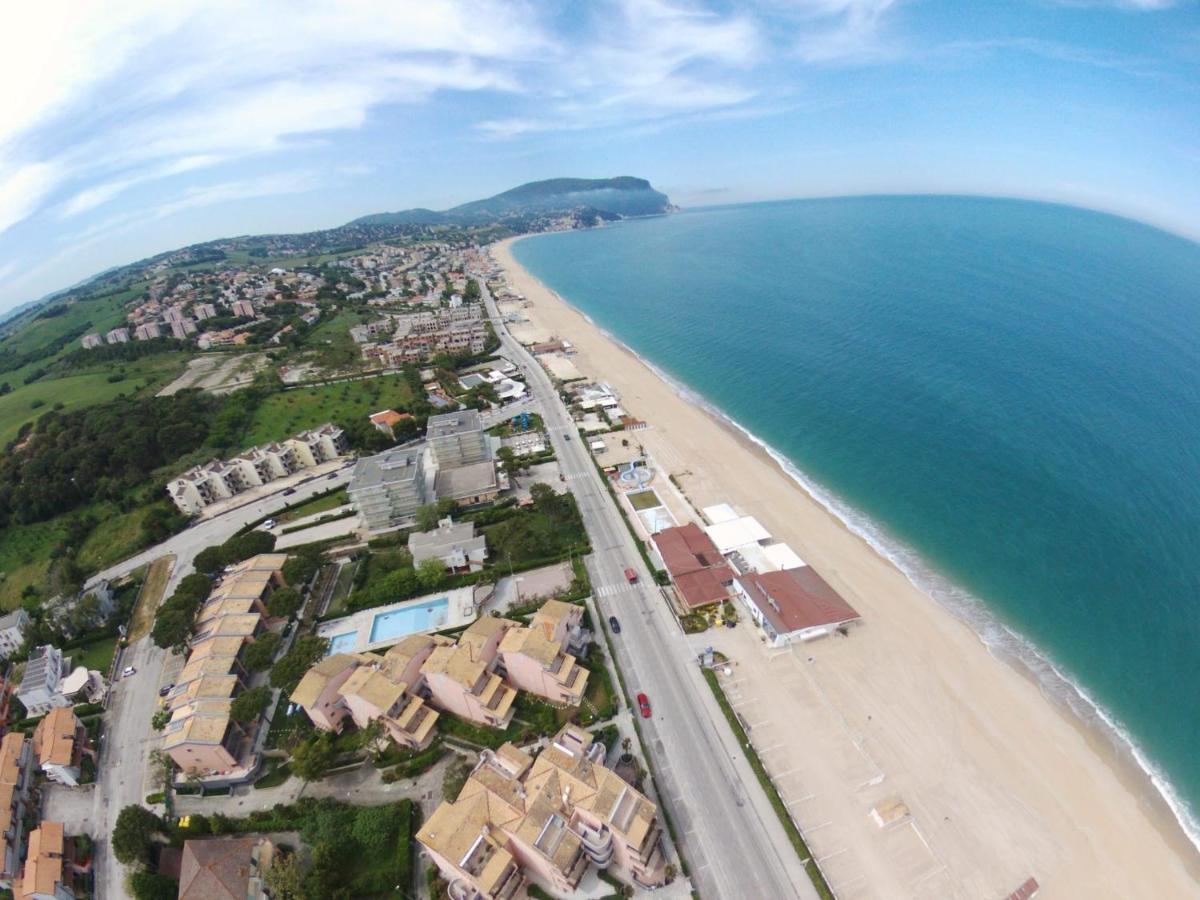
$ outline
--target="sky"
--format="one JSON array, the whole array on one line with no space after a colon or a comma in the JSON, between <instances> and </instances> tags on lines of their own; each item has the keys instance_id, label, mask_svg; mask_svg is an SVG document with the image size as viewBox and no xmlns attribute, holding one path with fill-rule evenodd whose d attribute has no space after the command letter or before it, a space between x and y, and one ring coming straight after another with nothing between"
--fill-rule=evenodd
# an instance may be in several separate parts
<instances>
[{"instance_id":1,"label":"sky","mask_svg":"<svg viewBox=\"0 0 1200 900\"><path fill-rule=\"evenodd\" d=\"M1200 239L1200 5L1190 0L597 0L345 0L114 2L62 2L18 5L5 14L7 40L0 64L0 311L75 283L101 270L198 241L240 234L303 231L336 226L360 215L417 206L441 209L544 177L641 175L681 206L865 193L967 193L1038 198L1108 210Z\"/></svg>"}]
</instances>

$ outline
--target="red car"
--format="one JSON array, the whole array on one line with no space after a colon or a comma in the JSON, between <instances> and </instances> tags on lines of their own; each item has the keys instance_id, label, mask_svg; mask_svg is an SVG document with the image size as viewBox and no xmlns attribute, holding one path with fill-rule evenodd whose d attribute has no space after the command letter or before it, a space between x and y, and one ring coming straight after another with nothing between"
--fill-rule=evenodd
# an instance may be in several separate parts
<instances>
[{"instance_id":1,"label":"red car","mask_svg":"<svg viewBox=\"0 0 1200 900\"><path fill-rule=\"evenodd\" d=\"M651 718L651 707L647 695L644 693L639 693L636 698L640 713L645 718Z\"/></svg>"},{"instance_id":2,"label":"red car","mask_svg":"<svg viewBox=\"0 0 1200 900\"><path fill-rule=\"evenodd\" d=\"M636 583L638 577L636 571L632 568L625 568L624 573L626 578L629 583Z\"/></svg>"}]
</instances>

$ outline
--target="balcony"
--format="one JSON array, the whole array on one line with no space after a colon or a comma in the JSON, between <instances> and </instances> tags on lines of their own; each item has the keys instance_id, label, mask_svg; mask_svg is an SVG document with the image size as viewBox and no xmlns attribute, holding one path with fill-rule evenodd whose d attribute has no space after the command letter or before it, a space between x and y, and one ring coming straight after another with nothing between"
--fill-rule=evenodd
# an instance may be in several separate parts
<instances>
[{"instance_id":1,"label":"balcony","mask_svg":"<svg viewBox=\"0 0 1200 900\"><path fill-rule=\"evenodd\" d=\"M580 839L583 849L593 863L601 868L606 867L612 860L614 853L613 833L606 827L602 827L598 830L578 823L575 830Z\"/></svg>"}]
</instances>

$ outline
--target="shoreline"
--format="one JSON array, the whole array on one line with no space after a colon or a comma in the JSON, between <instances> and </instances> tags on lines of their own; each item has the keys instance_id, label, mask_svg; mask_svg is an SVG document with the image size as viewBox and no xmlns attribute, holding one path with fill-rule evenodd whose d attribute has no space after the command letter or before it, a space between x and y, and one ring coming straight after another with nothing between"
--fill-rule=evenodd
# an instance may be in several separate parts
<instances>
[{"instance_id":1,"label":"shoreline","mask_svg":"<svg viewBox=\"0 0 1200 900\"><path fill-rule=\"evenodd\" d=\"M908 560L920 557L870 520L810 480L786 458L718 408L638 354L524 269L511 254L511 246L525 235L495 243L489 249L515 291L527 297L526 313L531 323L575 343L586 374L612 382L633 414L655 425L671 402L696 410L743 453L774 472L770 489L785 481L788 511L801 505L806 519L821 520L827 535L807 533L797 538L797 525L777 527L778 495L771 495L769 513L754 508L759 501L739 493L731 475L709 468L698 477L711 482L719 497L760 518L777 538L791 544L838 588L846 591L868 623L887 617L870 608L880 600L870 596L871 578L851 570L884 566L907 583L903 604L893 598L884 604L891 617L912 615L931 620L933 634L922 634L924 645L903 648L913 657L962 655L962 668L994 683L991 704L957 696L958 716L988 718L989 706L1012 715L1007 706L1021 706L1015 718L1023 727L1036 718L1038 732L1054 738L1045 747L1047 755L1082 754L1092 777L1090 792L1115 791L1102 802L1089 802L1088 791L1078 792L1078 804L1068 803L1048 784L1043 802L1063 821L1043 824L1043 843L1060 846L1083 835L1080 857L1066 866L1065 871L1092 873L1100 895L1110 890L1125 896L1184 896L1200 881L1200 853L1184 822L1185 808L1174 809L1170 787L1131 739L1081 687L1062 674L1031 642L1009 629L977 599L956 588L952 597L939 595L936 582L954 586L931 570L914 571ZM1154 843L1179 867L1172 878L1156 889L1135 880L1133 894L1102 874L1101 858L1114 861L1113 848L1125 847L1127 878L1136 867L1147 867ZM1080 884L1051 878L1058 865L1036 871L1045 893L1068 897ZM652 442L663 443L689 466L685 478L693 480L693 456L659 433ZM857 546L849 555L843 545L840 560L821 546L822 537L837 537L840 545L848 540ZM1009 737L1012 753L1034 755L1038 749L1016 731ZM644 375L669 391L672 400L639 396L653 392ZM1077 743L1069 752L1059 745L1067 728ZM990 642L986 631L1000 629L1009 640ZM611 368L613 350L628 362L618 370ZM1128 849L1139 839L1149 841L1144 854ZM609 356L610 367L593 363L592 356ZM1100 809L1109 814L1103 823L1094 820ZM934 765L918 756L909 763ZM981 814L980 829L988 828L987 817ZM964 639L973 646L973 653L961 646ZM1033 705L1027 695L1030 690L1036 695ZM1053 690L1055 679L1065 690ZM676 470L661 460L664 470Z\"/></svg>"}]
</instances>

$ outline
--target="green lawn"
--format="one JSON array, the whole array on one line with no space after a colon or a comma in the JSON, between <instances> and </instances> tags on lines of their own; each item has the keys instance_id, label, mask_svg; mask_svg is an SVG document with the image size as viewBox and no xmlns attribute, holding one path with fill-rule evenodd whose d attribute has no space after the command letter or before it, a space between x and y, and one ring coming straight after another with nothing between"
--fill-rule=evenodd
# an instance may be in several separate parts
<instances>
[{"instance_id":1,"label":"green lawn","mask_svg":"<svg viewBox=\"0 0 1200 900\"><path fill-rule=\"evenodd\" d=\"M257 408L245 439L247 446L283 439L299 431L333 421L345 423L357 418L364 418L375 412L388 408L402 409L412 401L412 391L402 375L391 375L357 381L341 382L318 387L294 389L273 394L264 399Z\"/></svg>"},{"instance_id":2,"label":"green lawn","mask_svg":"<svg viewBox=\"0 0 1200 900\"><path fill-rule=\"evenodd\" d=\"M635 510L643 510L655 508L663 505L656 492L652 488L647 490L634 492L627 494L627 498Z\"/></svg>"},{"instance_id":3,"label":"green lawn","mask_svg":"<svg viewBox=\"0 0 1200 900\"><path fill-rule=\"evenodd\" d=\"M321 496L289 508L275 517L279 524L295 521L301 518L338 507L349 502L347 493L344 489L325 496Z\"/></svg>"},{"instance_id":4,"label":"green lawn","mask_svg":"<svg viewBox=\"0 0 1200 900\"><path fill-rule=\"evenodd\" d=\"M91 644L69 651L71 656L73 665L81 665L90 670L95 670L106 676L114 656L118 638L111 637L102 639Z\"/></svg>"}]
</instances>

